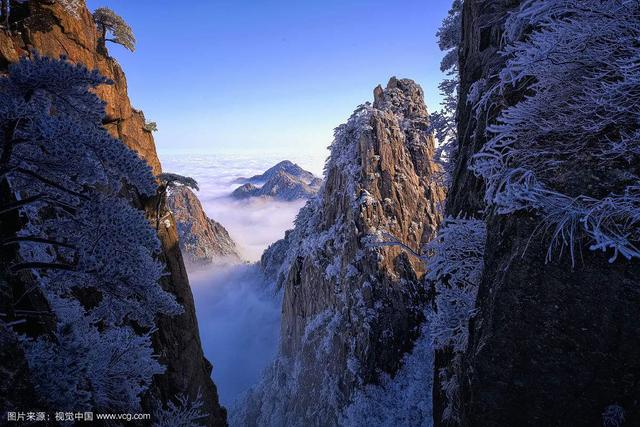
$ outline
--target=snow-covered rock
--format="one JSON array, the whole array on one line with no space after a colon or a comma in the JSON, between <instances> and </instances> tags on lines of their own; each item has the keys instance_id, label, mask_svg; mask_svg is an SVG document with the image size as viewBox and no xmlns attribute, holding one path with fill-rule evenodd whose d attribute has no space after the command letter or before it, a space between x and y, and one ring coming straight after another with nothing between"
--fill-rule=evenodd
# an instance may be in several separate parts
<instances>
[{"instance_id":1,"label":"snow-covered rock","mask_svg":"<svg viewBox=\"0 0 640 427\"><path fill-rule=\"evenodd\" d=\"M325 170L325 179L317 196L309 200L296 219L295 228L266 251L262 259L263 270L284 290L279 356L262 379L231 412L231 425L337 425L344 419L344 410L354 399L363 400L361 392L370 384L389 383L402 367L405 354L410 351L420 332L428 295L423 283L424 268L421 261L398 246L379 244L381 238L394 239L417 252L429 241L441 220L440 207L445 192L436 183L440 170L433 161L434 141L428 129L428 116L421 88L411 80L391 78L386 89L376 88L374 103L361 105L346 123L338 127ZM352 405L349 417L358 412Z\"/></svg>"}]
</instances>

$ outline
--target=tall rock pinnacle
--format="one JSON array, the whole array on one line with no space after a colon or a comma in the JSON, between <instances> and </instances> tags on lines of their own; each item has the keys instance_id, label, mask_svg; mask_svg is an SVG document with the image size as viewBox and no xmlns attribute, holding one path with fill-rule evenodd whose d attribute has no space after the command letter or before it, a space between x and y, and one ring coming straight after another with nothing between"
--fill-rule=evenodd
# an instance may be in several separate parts
<instances>
[{"instance_id":1,"label":"tall rock pinnacle","mask_svg":"<svg viewBox=\"0 0 640 427\"><path fill-rule=\"evenodd\" d=\"M338 127L326 167L325 181L318 195L307 203L284 241L277 242L263 255L263 266L284 289L280 353L272 369L248 397L245 405L234 414L235 423L249 425L312 425L321 418L328 426L339 422L341 411L356 390L368 383L376 382L382 373L394 374L399 368L403 354L410 350L417 335L427 297L422 278L424 271L421 261L398 246L377 244L381 236L389 236L417 252L429 241L441 220L439 206L444 199L444 191L435 183L439 169L433 161L434 141L428 129L428 117L421 88L412 80L391 78L386 89L376 88L374 104L361 105L346 123Z\"/></svg>"}]
</instances>

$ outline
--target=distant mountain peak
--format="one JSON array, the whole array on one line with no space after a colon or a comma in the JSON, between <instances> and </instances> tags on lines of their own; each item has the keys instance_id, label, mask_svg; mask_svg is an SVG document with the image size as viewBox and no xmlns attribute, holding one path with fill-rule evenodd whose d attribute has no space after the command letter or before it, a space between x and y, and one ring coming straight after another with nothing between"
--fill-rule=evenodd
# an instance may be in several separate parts
<instances>
[{"instance_id":1,"label":"distant mountain peak","mask_svg":"<svg viewBox=\"0 0 640 427\"><path fill-rule=\"evenodd\" d=\"M245 183L232 192L232 197L239 199L245 199L253 197L267 197L281 200L290 201L301 199L307 199L316 194L320 187L322 180L316 177L310 172L303 169L298 165L288 160L284 160L270 168L262 174L254 176L250 178L241 178L237 181Z\"/></svg>"},{"instance_id":2,"label":"distant mountain peak","mask_svg":"<svg viewBox=\"0 0 640 427\"><path fill-rule=\"evenodd\" d=\"M284 172L291 176L299 179L308 184L315 178L312 173L303 169L303 168L289 160L283 160L272 167L266 170L263 174L255 175L249 178L239 178L236 182L244 183L261 184L276 176L280 172Z\"/></svg>"}]
</instances>

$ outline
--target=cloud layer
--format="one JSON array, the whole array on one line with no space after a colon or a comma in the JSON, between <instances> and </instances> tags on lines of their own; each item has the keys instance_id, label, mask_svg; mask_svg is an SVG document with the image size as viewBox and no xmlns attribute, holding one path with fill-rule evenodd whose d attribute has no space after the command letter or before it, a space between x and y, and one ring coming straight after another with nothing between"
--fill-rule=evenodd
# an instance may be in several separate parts
<instances>
[{"instance_id":1,"label":"cloud layer","mask_svg":"<svg viewBox=\"0 0 640 427\"><path fill-rule=\"evenodd\" d=\"M257 261L266 247L284 236L284 231L292 227L295 217L305 201L283 202L260 199L234 200L228 195L240 185L234 181L240 177L247 177L261 173L278 162L286 159L294 161L304 168L320 176L324 159L320 157L307 156L298 160L295 156L267 155L258 160L242 156L216 156L172 155L162 159L163 170L193 177L199 182L200 190L197 194L208 216L222 224L239 246L241 253L247 261Z\"/></svg>"},{"instance_id":2,"label":"cloud layer","mask_svg":"<svg viewBox=\"0 0 640 427\"><path fill-rule=\"evenodd\" d=\"M261 372L276 355L280 323L280 298L273 294L269 285L264 282L257 265L212 266L208 271L191 274L191 283L195 301L198 320L205 355L213 364L213 379L217 386L221 403L228 407L241 393L257 382Z\"/></svg>"},{"instance_id":3,"label":"cloud layer","mask_svg":"<svg viewBox=\"0 0 640 427\"><path fill-rule=\"evenodd\" d=\"M213 378L218 388L221 403L228 407L244 391L257 382L262 371L276 355L279 338L281 298L273 293L271 284L266 283L257 265L243 264L228 266L213 265L203 270L189 272L205 356L213 363ZM304 201L280 202L262 199L240 201L229 198L229 194L239 185L234 181L240 177L248 177L262 172L282 160L290 159L319 176L324 159L320 158L297 159L285 156L265 156L259 160L238 156L192 156L182 155L163 158L163 170L193 177L199 182L200 190L197 194L208 216L222 224L229 232L238 245L244 258L249 261L257 261L266 247L284 236L284 232L291 227L298 211L304 205Z\"/></svg>"}]
</instances>

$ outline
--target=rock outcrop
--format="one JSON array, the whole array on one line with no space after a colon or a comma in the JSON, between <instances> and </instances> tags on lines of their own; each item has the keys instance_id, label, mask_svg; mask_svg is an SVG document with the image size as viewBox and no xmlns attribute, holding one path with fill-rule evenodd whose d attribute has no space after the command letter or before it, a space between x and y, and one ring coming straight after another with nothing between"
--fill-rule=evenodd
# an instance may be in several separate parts
<instances>
[{"instance_id":1,"label":"rock outcrop","mask_svg":"<svg viewBox=\"0 0 640 427\"><path fill-rule=\"evenodd\" d=\"M199 200L192 190L186 187L179 187L171 190L167 198L167 206L173 214L177 225L181 250L187 263L196 266L200 266L212 263L237 263L241 261L236 244L230 236L227 230L219 223L207 217Z\"/></svg>"},{"instance_id":2,"label":"rock outcrop","mask_svg":"<svg viewBox=\"0 0 640 427\"><path fill-rule=\"evenodd\" d=\"M117 61L98 49L98 35L90 13L82 1L77 11L77 16L72 16L57 2L31 0L23 4L12 2L12 28L16 30L10 34L0 30L0 71L6 70L10 63L15 62L22 56L30 56L35 51L44 56L57 57L64 55L71 61L84 64L90 69L97 69L115 84L101 86L96 92L106 103L105 127L148 162L156 174L161 173L161 165L157 156L152 134L145 129L145 119L143 113L133 108L127 94L127 84L125 76ZM207 425L226 425L226 411L219 405L216 388L211 379L211 365L204 357L201 347L193 299L178 242L178 237L173 216L168 216L171 227L161 227L159 234L163 250L161 257L166 263L169 274L161 282L162 287L176 296L177 300L185 309L181 316L156 319L158 330L153 336L154 348L166 370L165 374L154 377L154 381L144 400L146 405L155 400L166 402L181 394L193 399L201 392L203 400L203 410L208 413ZM137 208L144 209L150 218L157 218L156 200L142 200L135 198L132 202Z\"/></svg>"},{"instance_id":3,"label":"rock outcrop","mask_svg":"<svg viewBox=\"0 0 640 427\"><path fill-rule=\"evenodd\" d=\"M266 197L286 201L291 201L301 199L307 199L315 195L318 191L322 182L319 178L314 177L311 173L303 169L289 161L284 161L279 163L262 174L254 176L250 178L240 178L238 182L246 182L241 186L232 192L232 197L239 199L245 199L253 197Z\"/></svg>"},{"instance_id":4,"label":"rock outcrop","mask_svg":"<svg viewBox=\"0 0 640 427\"><path fill-rule=\"evenodd\" d=\"M440 171L433 161L434 141L428 129L428 117L421 88L411 80L391 78L386 89L376 88L373 106L368 103L358 108L347 123L337 128L326 170L325 180L319 194L308 202L296 219L295 228L266 251L262 260L263 268L284 290L279 356L261 383L250 392L245 402L234 411L230 422L239 425L337 425L341 419L341 412L357 390L370 383L376 383L384 373L392 375L400 368L403 355L410 350L417 336L428 296L422 280L424 268L420 260L410 256L398 246L378 244L380 236L387 234L417 252L429 241L440 222L439 206L444 198L443 190L431 179Z\"/></svg>"},{"instance_id":5,"label":"rock outcrop","mask_svg":"<svg viewBox=\"0 0 640 427\"><path fill-rule=\"evenodd\" d=\"M471 322L468 347L457 373L460 386L460 424L466 426L602 425L602 415L611 404L624 408L624 425L640 425L640 380L640 335L637 322L640 317L640 296L638 289L640 266L637 261L620 259L610 264L607 255L584 248L574 266L567 255L548 258L549 242L538 232L542 218L533 210L500 215L490 209L487 221L487 239L484 256L484 268L476 303L477 313ZM515 0L464 0L463 35L459 65L461 81L458 112L459 156L446 210L449 215L477 216L483 208L483 184L469 169L471 158L487 141L485 130L502 109L522 98L522 87L514 88L511 93L501 93L500 97L478 121L467 99L471 86L480 79L495 80L506 59L499 53L506 14L523 3ZM562 177L567 182L572 182L572 194L620 193L624 188L611 188L611 182L597 178L596 168L585 162ZM449 425L440 419L444 398L435 384L434 416L436 425ZM437 354L434 372L448 366L447 354ZM594 171L592 177L578 176L583 170Z\"/></svg>"}]
</instances>

